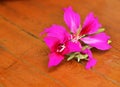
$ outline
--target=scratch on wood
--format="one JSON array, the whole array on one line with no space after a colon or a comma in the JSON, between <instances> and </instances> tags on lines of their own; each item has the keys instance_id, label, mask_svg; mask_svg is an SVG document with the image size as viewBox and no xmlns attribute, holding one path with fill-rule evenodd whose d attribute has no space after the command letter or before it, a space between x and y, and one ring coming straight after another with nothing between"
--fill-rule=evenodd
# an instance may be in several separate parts
<instances>
[{"instance_id":1,"label":"scratch on wood","mask_svg":"<svg viewBox=\"0 0 120 87\"><path fill-rule=\"evenodd\" d=\"M7 70L13 66L18 62L15 61L7 67L4 69Z\"/></svg>"}]
</instances>

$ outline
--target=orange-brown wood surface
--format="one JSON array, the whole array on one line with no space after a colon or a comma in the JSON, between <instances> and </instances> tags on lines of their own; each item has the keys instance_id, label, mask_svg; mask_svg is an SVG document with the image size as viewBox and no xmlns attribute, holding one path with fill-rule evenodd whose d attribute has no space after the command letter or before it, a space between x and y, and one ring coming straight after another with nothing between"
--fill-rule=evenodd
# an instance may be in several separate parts
<instances>
[{"instance_id":1,"label":"orange-brown wood surface","mask_svg":"<svg viewBox=\"0 0 120 87\"><path fill-rule=\"evenodd\" d=\"M119 87L120 85L120 0L96 0L92 1L88 0L0 0L0 87ZM52 68L48 68L48 58L49 50L39 35L44 29L44 28L48 27L52 24L59 24L67 27L64 22L63 17L63 8L68 6L72 6L74 10L78 12L81 16L82 22L88 13L92 11L99 19L99 20L106 29L105 32L111 36L112 44L112 48L108 51L103 52L96 50L92 50L94 56L98 61L95 67L89 70L85 70L85 63L78 63L74 60L68 62L64 61L58 66Z\"/></svg>"}]
</instances>

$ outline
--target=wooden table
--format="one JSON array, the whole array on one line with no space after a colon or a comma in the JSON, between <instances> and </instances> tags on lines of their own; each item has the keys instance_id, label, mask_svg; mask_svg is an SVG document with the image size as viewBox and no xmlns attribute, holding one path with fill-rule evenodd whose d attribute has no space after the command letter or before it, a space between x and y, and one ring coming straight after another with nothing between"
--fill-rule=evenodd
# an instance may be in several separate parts
<instances>
[{"instance_id":1,"label":"wooden table","mask_svg":"<svg viewBox=\"0 0 120 87\"><path fill-rule=\"evenodd\" d=\"M120 0L96 0L94 1L86 0L34 0L0 0L0 87L119 87L120 85ZM48 27L52 24L58 24L67 27L64 22L63 17L63 12L62 8L72 6L74 10L78 12L81 16L82 22L88 13L92 11L99 19L99 20L106 29L105 32L111 36L112 44L112 48L108 51L100 52L102 51L93 50L93 55L98 61L96 66L90 70L86 70L84 64L78 63L74 60L69 62L64 61L58 66L50 69L47 67L49 50L39 35L44 29L44 28Z\"/></svg>"}]
</instances>

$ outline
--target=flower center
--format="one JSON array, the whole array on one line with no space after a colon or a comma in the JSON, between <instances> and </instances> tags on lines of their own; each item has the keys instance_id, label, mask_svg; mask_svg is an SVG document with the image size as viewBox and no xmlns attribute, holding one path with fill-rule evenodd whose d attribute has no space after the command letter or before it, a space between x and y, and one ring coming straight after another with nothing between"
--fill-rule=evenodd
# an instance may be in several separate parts
<instances>
[{"instance_id":1,"label":"flower center","mask_svg":"<svg viewBox=\"0 0 120 87\"><path fill-rule=\"evenodd\" d=\"M72 42L73 42L77 43L79 39L83 38L85 35L79 36L73 34L72 36L71 34L71 38Z\"/></svg>"},{"instance_id":2,"label":"flower center","mask_svg":"<svg viewBox=\"0 0 120 87\"><path fill-rule=\"evenodd\" d=\"M65 45L63 44L59 44L57 48L57 52L61 52L65 49Z\"/></svg>"},{"instance_id":3,"label":"flower center","mask_svg":"<svg viewBox=\"0 0 120 87\"><path fill-rule=\"evenodd\" d=\"M71 39L73 43L74 42L77 43L79 39L79 36L71 35Z\"/></svg>"}]
</instances>

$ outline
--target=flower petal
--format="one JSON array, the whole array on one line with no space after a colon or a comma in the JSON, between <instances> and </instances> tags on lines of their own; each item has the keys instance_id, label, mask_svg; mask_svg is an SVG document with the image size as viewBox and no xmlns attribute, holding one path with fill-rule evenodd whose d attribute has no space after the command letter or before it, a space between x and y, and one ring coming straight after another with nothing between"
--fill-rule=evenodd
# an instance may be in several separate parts
<instances>
[{"instance_id":1,"label":"flower petal","mask_svg":"<svg viewBox=\"0 0 120 87\"><path fill-rule=\"evenodd\" d=\"M52 54L49 54L49 62L48 67L50 67L58 65L64 58L65 57L55 53L50 53Z\"/></svg>"},{"instance_id":2,"label":"flower petal","mask_svg":"<svg viewBox=\"0 0 120 87\"><path fill-rule=\"evenodd\" d=\"M87 34L92 34L98 31L98 30L101 26L101 24L99 23L97 18L93 16L95 15L91 12L92 13L89 13L85 20L83 24L83 27L80 34L82 35Z\"/></svg>"},{"instance_id":3,"label":"flower petal","mask_svg":"<svg viewBox=\"0 0 120 87\"><path fill-rule=\"evenodd\" d=\"M82 38L81 39L84 43L88 44L93 47L97 47L95 48L102 50L107 50L111 48L111 47L108 43L108 41L110 37L104 33L100 33L95 35Z\"/></svg>"},{"instance_id":4,"label":"flower petal","mask_svg":"<svg viewBox=\"0 0 120 87\"><path fill-rule=\"evenodd\" d=\"M60 42L57 38L53 37L48 37L48 36L44 38L44 40L47 45L50 49L52 51L54 51L55 47L54 49L55 45L56 45Z\"/></svg>"},{"instance_id":5,"label":"flower petal","mask_svg":"<svg viewBox=\"0 0 120 87\"><path fill-rule=\"evenodd\" d=\"M76 32L80 25L80 18L79 14L73 11L72 8L73 7L67 7L69 8L65 8L64 11L64 20L67 25L70 29L72 33L76 33Z\"/></svg>"},{"instance_id":6,"label":"flower petal","mask_svg":"<svg viewBox=\"0 0 120 87\"><path fill-rule=\"evenodd\" d=\"M60 41L64 41L70 38L70 37L69 33L65 30L65 28L59 25L54 25L56 24L52 25L49 29L48 27L45 31L47 34L47 36L58 38Z\"/></svg>"},{"instance_id":7,"label":"flower petal","mask_svg":"<svg viewBox=\"0 0 120 87\"><path fill-rule=\"evenodd\" d=\"M69 40L66 44L66 47L64 51L63 50L63 54L68 54L74 52L80 52L82 47L81 46L81 45L78 41L77 43L70 41Z\"/></svg>"},{"instance_id":8,"label":"flower petal","mask_svg":"<svg viewBox=\"0 0 120 87\"><path fill-rule=\"evenodd\" d=\"M95 66L97 61L93 58L89 60L86 65L86 69L90 69L91 67Z\"/></svg>"},{"instance_id":9,"label":"flower petal","mask_svg":"<svg viewBox=\"0 0 120 87\"><path fill-rule=\"evenodd\" d=\"M90 50L91 49L87 49L83 51L84 53L88 54L88 59L89 59L86 65L86 69L90 69L91 67L95 66L95 65L97 61L97 60L93 58L92 53Z\"/></svg>"}]
</instances>

